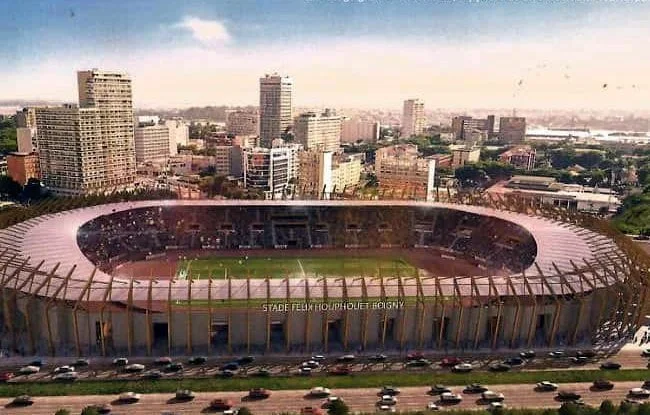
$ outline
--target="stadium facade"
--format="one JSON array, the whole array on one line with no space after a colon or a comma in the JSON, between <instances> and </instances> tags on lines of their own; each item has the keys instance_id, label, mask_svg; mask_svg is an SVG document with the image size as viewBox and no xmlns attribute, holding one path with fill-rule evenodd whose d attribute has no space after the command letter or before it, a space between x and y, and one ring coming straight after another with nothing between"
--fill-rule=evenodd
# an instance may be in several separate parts
<instances>
[{"instance_id":1,"label":"stadium facade","mask_svg":"<svg viewBox=\"0 0 650 415\"><path fill-rule=\"evenodd\" d=\"M606 220L515 199L493 199L480 196L453 203L401 201L245 201L169 200L105 204L39 216L0 230L2 329L1 347L32 355L169 355L209 353L281 353L426 349L441 350L570 346L619 340L633 332L645 316L649 258L630 241L612 229ZM113 270L126 263L225 250L248 252L263 250L280 255L284 249L352 252L356 250L416 250L426 257L471 265L474 275L436 275L425 270L406 275L369 270L364 275L332 277L306 274L297 278L252 278L244 276L197 278L191 274L181 278L155 274L121 278Z\"/></svg>"}]
</instances>

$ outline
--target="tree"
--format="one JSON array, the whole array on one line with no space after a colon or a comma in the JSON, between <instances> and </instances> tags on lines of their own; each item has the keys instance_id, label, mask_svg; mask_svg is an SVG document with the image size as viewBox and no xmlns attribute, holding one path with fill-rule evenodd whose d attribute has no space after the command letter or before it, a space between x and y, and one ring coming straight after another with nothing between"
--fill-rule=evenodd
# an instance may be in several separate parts
<instances>
[{"instance_id":1,"label":"tree","mask_svg":"<svg viewBox=\"0 0 650 415\"><path fill-rule=\"evenodd\" d=\"M646 402L645 402L639 406L637 410L637 415L650 415L650 403Z\"/></svg>"},{"instance_id":2,"label":"tree","mask_svg":"<svg viewBox=\"0 0 650 415\"><path fill-rule=\"evenodd\" d=\"M486 180L486 172L482 169L477 166L478 165L467 164L456 169L454 173L455 177L460 183L463 186L468 187L476 186L482 183Z\"/></svg>"},{"instance_id":3,"label":"tree","mask_svg":"<svg viewBox=\"0 0 650 415\"><path fill-rule=\"evenodd\" d=\"M244 406L239 408L238 415L253 415L251 411L248 407L247 407Z\"/></svg>"},{"instance_id":4,"label":"tree","mask_svg":"<svg viewBox=\"0 0 650 415\"><path fill-rule=\"evenodd\" d=\"M0 194L6 195L12 198L16 198L20 194L22 190L22 186L17 182L10 177L5 175L0 176Z\"/></svg>"},{"instance_id":5,"label":"tree","mask_svg":"<svg viewBox=\"0 0 650 415\"><path fill-rule=\"evenodd\" d=\"M573 403L568 402L562 404L558 411L558 415L579 415L579 409L577 405Z\"/></svg>"},{"instance_id":6,"label":"tree","mask_svg":"<svg viewBox=\"0 0 650 415\"><path fill-rule=\"evenodd\" d=\"M379 183L377 178L376 174L372 173L370 173L366 175L366 183L365 187L377 187Z\"/></svg>"},{"instance_id":7,"label":"tree","mask_svg":"<svg viewBox=\"0 0 650 415\"><path fill-rule=\"evenodd\" d=\"M601 404L599 410L599 414L602 415L613 415L615 414L616 410L613 404L610 400L604 400Z\"/></svg>"},{"instance_id":8,"label":"tree","mask_svg":"<svg viewBox=\"0 0 650 415\"><path fill-rule=\"evenodd\" d=\"M81 415L99 415L99 411L95 407L91 406L87 406L89 407L86 407L82 410Z\"/></svg>"},{"instance_id":9,"label":"tree","mask_svg":"<svg viewBox=\"0 0 650 415\"><path fill-rule=\"evenodd\" d=\"M71 412L69 410L65 409L60 409L56 411L54 415L71 415Z\"/></svg>"},{"instance_id":10,"label":"tree","mask_svg":"<svg viewBox=\"0 0 650 415\"><path fill-rule=\"evenodd\" d=\"M343 400L339 399L330 403L328 410L328 415L346 415L350 412L348 407Z\"/></svg>"}]
</instances>

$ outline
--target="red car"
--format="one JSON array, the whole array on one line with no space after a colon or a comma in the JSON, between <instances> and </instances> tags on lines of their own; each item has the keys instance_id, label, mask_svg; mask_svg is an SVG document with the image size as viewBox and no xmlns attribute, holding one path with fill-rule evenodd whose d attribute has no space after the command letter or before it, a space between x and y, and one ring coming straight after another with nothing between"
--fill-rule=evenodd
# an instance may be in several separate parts
<instances>
[{"instance_id":1,"label":"red car","mask_svg":"<svg viewBox=\"0 0 650 415\"><path fill-rule=\"evenodd\" d=\"M412 352L407 354L407 360L417 360L424 359L424 354L420 352Z\"/></svg>"},{"instance_id":2,"label":"red car","mask_svg":"<svg viewBox=\"0 0 650 415\"><path fill-rule=\"evenodd\" d=\"M215 399L210 402L210 408L214 410L220 411L227 410L231 408L232 408L233 404L232 400L226 399Z\"/></svg>"},{"instance_id":3,"label":"red car","mask_svg":"<svg viewBox=\"0 0 650 415\"><path fill-rule=\"evenodd\" d=\"M443 358L440 364L442 366L447 367L454 366L458 364L462 363L461 359L457 357L447 357Z\"/></svg>"},{"instance_id":4,"label":"red car","mask_svg":"<svg viewBox=\"0 0 650 415\"><path fill-rule=\"evenodd\" d=\"M351 370L346 366L337 366L329 371L330 374L335 375L347 375L351 373Z\"/></svg>"},{"instance_id":5,"label":"red car","mask_svg":"<svg viewBox=\"0 0 650 415\"><path fill-rule=\"evenodd\" d=\"M10 372L3 372L5 373L0 373L0 382L5 382L13 378L14 376L14 374Z\"/></svg>"}]
</instances>

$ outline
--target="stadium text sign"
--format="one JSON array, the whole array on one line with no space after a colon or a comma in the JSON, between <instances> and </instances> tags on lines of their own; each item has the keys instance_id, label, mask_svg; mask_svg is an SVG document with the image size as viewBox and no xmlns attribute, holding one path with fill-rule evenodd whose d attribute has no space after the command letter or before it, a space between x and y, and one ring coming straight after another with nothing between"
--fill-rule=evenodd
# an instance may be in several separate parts
<instances>
[{"instance_id":1,"label":"stadium text sign","mask_svg":"<svg viewBox=\"0 0 650 415\"><path fill-rule=\"evenodd\" d=\"M404 301L396 301L348 301L321 303L308 302L302 303L268 303L262 304L263 312L299 312L322 311L334 311L357 310L383 310L400 309L404 307Z\"/></svg>"}]
</instances>

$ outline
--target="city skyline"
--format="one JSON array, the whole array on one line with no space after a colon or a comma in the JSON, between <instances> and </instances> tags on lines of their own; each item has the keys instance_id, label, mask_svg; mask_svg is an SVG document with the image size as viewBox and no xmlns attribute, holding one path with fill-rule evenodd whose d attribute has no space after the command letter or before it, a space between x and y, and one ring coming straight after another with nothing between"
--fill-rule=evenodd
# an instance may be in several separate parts
<instances>
[{"instance_id":1,"label":"city skyline","mask_svg":"<svg viewBox=\"0 0 650 415\"><path fill-rule=\"evenodd\" d=\"M403 100L414 95L424 100L429 108L477 107L538 108L650 109L649 85L644 74L650 70L650 52L643 44L650 34L648 4L572 2L568 3L453 2L447 3L380 1L321 2L308 0L283 3L190 1L183 5L172 2L157 2L155 9L145 2L114 2L110 5L69 1L51 5L36 1L22 3L9 10L8 25L0 26L0 38L8 41L0 56L12 64L0 69L3 81L1 99L34 99L74 101L74 86L69 73L92 68L129 73L133 81L135 107L167 108L200 105L255 105L258 101L258 79L266 73L280 72L294 78L294 106L377 108L398 108ZM245 12L252 6L260 13Z\"/></svg>"}]
</instances>

